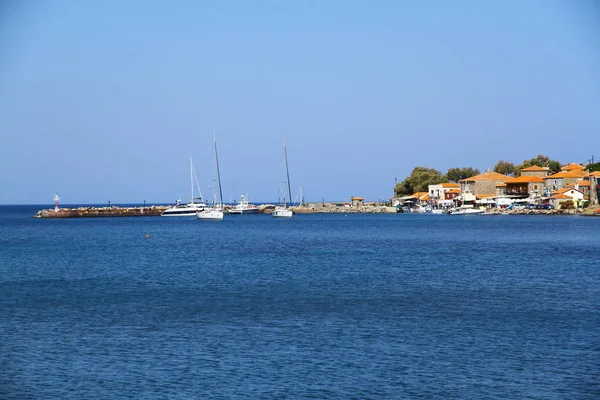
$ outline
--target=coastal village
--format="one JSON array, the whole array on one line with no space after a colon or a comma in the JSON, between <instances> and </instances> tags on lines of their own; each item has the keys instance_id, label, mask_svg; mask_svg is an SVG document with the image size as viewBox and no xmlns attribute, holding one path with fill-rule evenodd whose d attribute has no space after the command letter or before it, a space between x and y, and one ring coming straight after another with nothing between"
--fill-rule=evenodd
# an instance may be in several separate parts
<instances>
[{"instance_id":1,"label":"coastal village","mask_svg":"<svg viewBox=\"0 0 600 400\"><path fill-rule=\"evenodd\" d=\"M438 210L450 213L458 207L467 208L489 213L534 211L543 212L583 212L583 208L592 208L598 205L598 189L600 182L600 171L587 172L584 165L573 163L561 166L561 171L553 174L548 167L531 166L522 170L520 176L513 177L488 170L483 173L455 182L451 182L429 185L428 192L418 192L408 196L396 197L391 202L399 210L411 212L432 212Z\"/></svg>"}]
</instances>

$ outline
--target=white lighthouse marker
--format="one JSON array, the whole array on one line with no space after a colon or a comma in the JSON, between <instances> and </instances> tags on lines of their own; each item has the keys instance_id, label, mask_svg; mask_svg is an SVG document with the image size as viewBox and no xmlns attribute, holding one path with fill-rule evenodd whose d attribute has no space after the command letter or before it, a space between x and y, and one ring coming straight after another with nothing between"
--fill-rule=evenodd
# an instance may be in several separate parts
<instances>
[{"instance_id":1,"label":"white lighthouse marker","mask_svg":"<svg viewBox=\"0 0 600 400\"><path fill-rule=\"evenodd\" d=\"M59 211L59 203L60 198L56 192L53 198L54 202L54 211L57 212Z\"/></svg>"}]
</instances>

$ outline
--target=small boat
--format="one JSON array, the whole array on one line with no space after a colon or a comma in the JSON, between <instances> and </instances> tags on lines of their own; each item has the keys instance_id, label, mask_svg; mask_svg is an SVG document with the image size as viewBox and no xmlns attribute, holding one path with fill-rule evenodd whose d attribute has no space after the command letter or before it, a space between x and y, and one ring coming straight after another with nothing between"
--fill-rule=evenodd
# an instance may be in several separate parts
<instances>
[{"instance_id":1,"label":"small boat","mask_svg":"<svg viewBox=\"0 0 600 400\"><path fill-rule=\"evenodd\" d=\"M228 209L227 212L230 214L256 214L258 211L258 207L250 203L247 196L241 195L239 202L234 206Z\"/></svg>"},{"instance_id":2,"label":"small boat","mask_svg":"<svg viewBox=\"0 0 600 400\"><path fill-rule=\"evenodd\" d=\"M293 211L286 206L286 200L285 191L284 189L283 206L277 206L272 212L272 216L276 218L291 218L293 215ZM289 180L289 173L287 159L286 142L284 137L284 143L283 147L284 151L284 164L285 172L284 181L284 185L287 184L288 193L291 202L291 188Z\"/></svg>"},{"instance_id":3,"label":"small boat","mask_svg":"<svg viewBox=\"0 0 600 400\"><path fill-rule=\"evenodd\" d=\"M168 209L164 211L159 215L163 216L195 216L199 212L204 210L208 205L202 201L202 194L199 187L196 177L195 171L193 167L192 159L190 156L190 169L191 191L191 201L186 204L182 204L180 199L177 200L175 205ZM196 184L200 193L200 197L194 197L194 179L196 179Z\"/></svg>"},{"instance_id":4,"label":"small boat","mask_svg":"<svg viewBox=\"0 0 600 400\"><path fill-rule=\"evenodd\" d=\"M224 214L222 209L218 208L207 208L202 211L197 213L197 219L210 220L223 220Z\"/></svg>"},{"instance_id":5,"label":"small boat","mask_svg":"<svg viewBox=\"0 0 600 400\"><path fill-rule=\"evenodd\" d=\"M293 211L284 207L276 207L272 212L272 216L278 218L291 218L293 215Z\"/></svg>"},{"instance_id":6,"label":"small boat","mask_svg":"<svg viewBox=\"0 0 600 400\"><path fill-rule=\"evenodd\" d=\"M224 214L222 204L222 196L220 174L218 162L216 142L216 134L214 134L213 147L213 181L212 190L213 194L212 205L208 207L201 211L197 212L196 217L197 219L210 220L223 220ZM217 197L216 188L218 187L220 195L221 200L221 204L217 204ZM218 179L218 186L217 183L217 177Z\"/></svg>"},{"instance_id":7,"label":"small boat","mask_svg":"<svg viewBox=\"0 0 600 400\"><path fill-rule=\"evenodd\" d=\"M462 206L453 208L448 211L449 216L450 215L465 215L482 214L486 211L484 210L472 207L471 205L464 205Z\"/></svg>"}]
</instances>

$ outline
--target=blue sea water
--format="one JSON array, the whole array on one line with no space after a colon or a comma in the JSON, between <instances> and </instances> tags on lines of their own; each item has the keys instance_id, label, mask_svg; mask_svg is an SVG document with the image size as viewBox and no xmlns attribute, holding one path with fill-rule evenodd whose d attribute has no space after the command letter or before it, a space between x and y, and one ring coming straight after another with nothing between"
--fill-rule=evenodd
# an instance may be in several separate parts
<instances>
[{"instance_id":1,"label":"blue sea water","mask_svg":"<svg viewBox=\"0 0 600 400\"><path fill-rule=\"evenodd\" d=\"M120 399L124 398L159 399L586 399L600 398L600 218L573 216L482 216L338 214L298 215L287 221L264 215L227 216L220 222L180 218L31 219L40 206L0 206L0 399Z\"/></svg>"}]
</instances>

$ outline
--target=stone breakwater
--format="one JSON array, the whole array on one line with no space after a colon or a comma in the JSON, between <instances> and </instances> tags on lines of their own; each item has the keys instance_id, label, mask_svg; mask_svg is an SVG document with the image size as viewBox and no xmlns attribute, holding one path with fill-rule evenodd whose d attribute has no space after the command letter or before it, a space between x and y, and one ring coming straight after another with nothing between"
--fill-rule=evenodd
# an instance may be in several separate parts
<instances>
[{"instance_id":1,"label":"stone breakwater","mask_svg":"<svg viewBox=\"0 0 600 400\"><path fill-rule=\"evenodd\" d=\"M160 216L161 213L170 207L164 206L136 207L125 207L114 206L110 207L89 207L67 208L60 208L57 212L53 209L46 209L38 211L32 218L86 218L109 217L123 217L146 216Z\"/></svg>"},{"instance_id":2,"label":"stone breakwater","mask_svg":"<svg viewBox=\"0 0 600 400\"><path fill-rule=\"evenodd\" d=\"M376 206L352 207L327 206L323 207L315 206L310 207L293 207L294 212L299 214L318 213L340 213L344 214L357 213L374 213L378 214L385 213L396 213L396 207Z\"/></svg>"}]
</instances>

